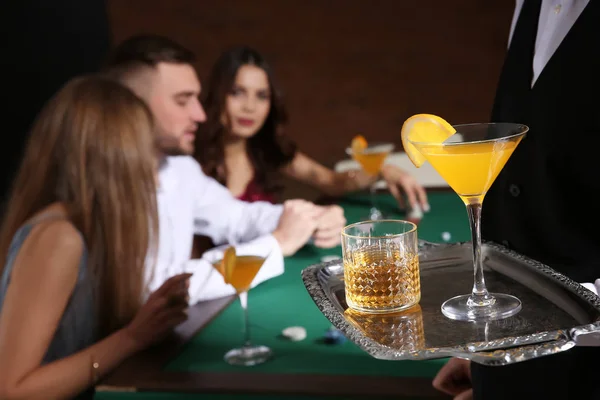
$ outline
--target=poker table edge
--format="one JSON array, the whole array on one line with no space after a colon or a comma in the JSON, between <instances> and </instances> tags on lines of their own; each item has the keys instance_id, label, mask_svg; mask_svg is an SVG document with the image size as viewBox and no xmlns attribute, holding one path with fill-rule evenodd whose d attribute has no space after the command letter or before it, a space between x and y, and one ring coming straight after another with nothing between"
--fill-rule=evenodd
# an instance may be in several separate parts
<instances>
[{"instance_id":1,"label":"poker table edge","mask_svg":"<svg viewBox=\"0 0 600 400\"><path fill-rule=\"evenodd\" d=\"M158 373L163 373L164 366L171 360L179 355L185 345L202 329L206 326L236 299L235 295L224 297L207 301L202 301L188 308L188 319L174 330L173 334L160 343L134 355L126 360L96 384L96 391L136 391L142 388L149 377L154 377Z\"/></svg>"}]
</instances>

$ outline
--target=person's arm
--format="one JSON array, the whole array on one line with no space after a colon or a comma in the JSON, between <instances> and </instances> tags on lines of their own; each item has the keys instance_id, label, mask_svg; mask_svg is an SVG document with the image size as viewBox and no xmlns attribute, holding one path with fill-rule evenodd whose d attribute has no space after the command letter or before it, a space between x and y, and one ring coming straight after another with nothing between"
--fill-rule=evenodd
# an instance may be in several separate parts
<instances>
[{"instance_id":1,"label":"person's arm","mask_svg":"<svg viewBox=\"0 0 600 400\"><path fill-rule=\"evenodd\" d=\"M283 205L276 205L266 202L247 202L236 199L229 190L214 179L205 175L196 161L189 157L181 171L185 173L185 181L188 186L193 197L194 210L195 234L210 237L216 245L227 243L233 244L249 241L271 233L276 229L283 211Z\"/></svg>"},{"instance_id":2,"label":"person's arm","mask_svg":"<svg viewBox=\"0 0 600 400\"><path fill-rule=\"evenodd\" d=\"M312 186L330 196L339 196L349 192L365 189L375 182L376 177L368 175L359 169L354 171L342 172L336 172L324 166L301 152L297 152L292 161L282 169L283 173L291 178Z\"/></svg>"},{"instance_id":3,"label":"person's arm","mask_svg":"<svg viewBox=\"0 0 600 400\"><path fill-rule=\"evenodd\" d=\"M71 398L92 385L95 377L101 377L138 349L137 344L124 331L120 331L78 353L42 366L42 362L76 284L79 265L83 250L83 241L76 229L68 221L60 220L37 226L24 243L15 261L0 317L0 399L23 399L30 398L63 399ZM97 371L92 368L92 362L98 363Z\"/></svg>"},{"instance_id":4,"label":"person's arm","mask_svg":"<svg viewBox=\"0 0 600 400\"><path fill-rule=\"evenodd\" d=\"M343 172L336 172L320 164L302 153L298 152L290 164L282 170L288 176L301 182L311 185L329 195L334 196L339 196L349 192L366 189L376 181L376 177L368 175L361 170ZM388 164L383 166L381 174L387 184L390 191L401 207L405 207L403 195L405 194L412 209L418 208L428 212L429 206L425 190L412 175L393 165Z\"/></svg>"}]
</instances>

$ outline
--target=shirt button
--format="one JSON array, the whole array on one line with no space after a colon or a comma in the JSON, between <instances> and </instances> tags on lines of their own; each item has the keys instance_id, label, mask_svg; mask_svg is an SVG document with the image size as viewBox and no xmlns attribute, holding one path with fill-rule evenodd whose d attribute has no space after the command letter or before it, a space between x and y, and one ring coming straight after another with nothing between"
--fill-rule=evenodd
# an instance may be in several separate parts
<instances>
[{"instance_id":1,"label":"shirt button","mask_svg":"<svg viewBox=\"0 0 600 400\"><path fill-rule=\"evenodd\" d=\"M520 194L520 189L517 185L513 184L512 183L509 187L509 193L514 197L518 197Z\"/></svg>"},{"instance_id":2,"label":"shirt button","mask_svg":"<svg viewBox=\"0 0 600 400\"><path fill-rule=\"evenodd\" d=\"M506 240L502 240L501 244L505 247L508 248L510 247L509 242Z\"/></svg>"}]
</instances>

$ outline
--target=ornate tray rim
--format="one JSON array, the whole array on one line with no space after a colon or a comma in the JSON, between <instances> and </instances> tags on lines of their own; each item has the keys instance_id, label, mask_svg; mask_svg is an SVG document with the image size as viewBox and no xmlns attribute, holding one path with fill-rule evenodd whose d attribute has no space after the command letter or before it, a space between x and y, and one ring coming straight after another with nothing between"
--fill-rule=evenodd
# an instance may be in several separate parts
<instances>
[{"instance_id":1,"label":"ornate tray rim","mask_svg":"<svg viewBox=\"0 0 600 400\"><path fill-rule=\"evenodd\" d=\"M309 294L323 315L351 341L374 358L392 360L419 360L455 357L467 359L484 365L506 365L568 350L578 344L589 345L600 345L600 316L592 323L573 327L567 330L559 330L540 332L531 335L502 338L502 348L485 352L485 348L497 348L498 341L486 342L473 342L455 347L429 348L424 351L395 351L387 346L392 357L381 357L378 350L386 347L365 335L342 315L342 311L334 303L324 288L321 271L328 267L341 264L341 259L331 261L310 265L301 271L303 282ZM493 242L485 241L483 245L507 256L519 260L547 276L585 301L600 313L600 298L583 286L546 265ZM419 240L419 254L440 249L470 245L470 242L461 242L446 244L440 244ZM585 340L588 335L592 340Z\"/></svg>"}]
</instances>

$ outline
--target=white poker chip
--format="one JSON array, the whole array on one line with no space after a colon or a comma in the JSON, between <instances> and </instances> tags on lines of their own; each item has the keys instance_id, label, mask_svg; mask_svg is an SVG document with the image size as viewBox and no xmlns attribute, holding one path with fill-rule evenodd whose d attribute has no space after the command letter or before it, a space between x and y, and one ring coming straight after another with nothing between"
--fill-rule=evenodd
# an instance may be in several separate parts
<instances>
[{"instance_id":1,"label":"white poker chip","mask_svg":"<svg viewBox=\"0 0 600 400\"><path fill-rule=\"evenodd\" d=\"M299 341L303 340L307 337L307 333L305 328L300 326L294 326L286 328L282 331L283 338L284 337L292 341Z\"/></svg>"},{"instance_id":2,"label":"white poker chip","mask_svg":"<svg viewBox=\"0 0 600 400\"><path fill-rule=\"evenodd\" d=\"M329 256L325 256L321 257L321 262L327 262L331 261L340 260L341 258L339 256L335 255L327 255Z\"/></svg>"},{"instance_id":3,"label":"white poker chip","mask_svg":"<svg viewBox=\"0 0 600 400\"><path fill-rule=\"evenodd\" d=\"M443 240L447 242L451 240L451 234L448 232L443 232L442 235L441 234Z\"/></svg>"},{"instance_id":4,"label":"white poker chip","mask_svg":"<svg viewBox=\"0 0 600 400\"><path fill-rule=\"evenodd\" d=\"M422 219L423 217L423 212L419 206L416 206L410 210L407 216L408 219Z\"/></svg>"}]
</instances>

